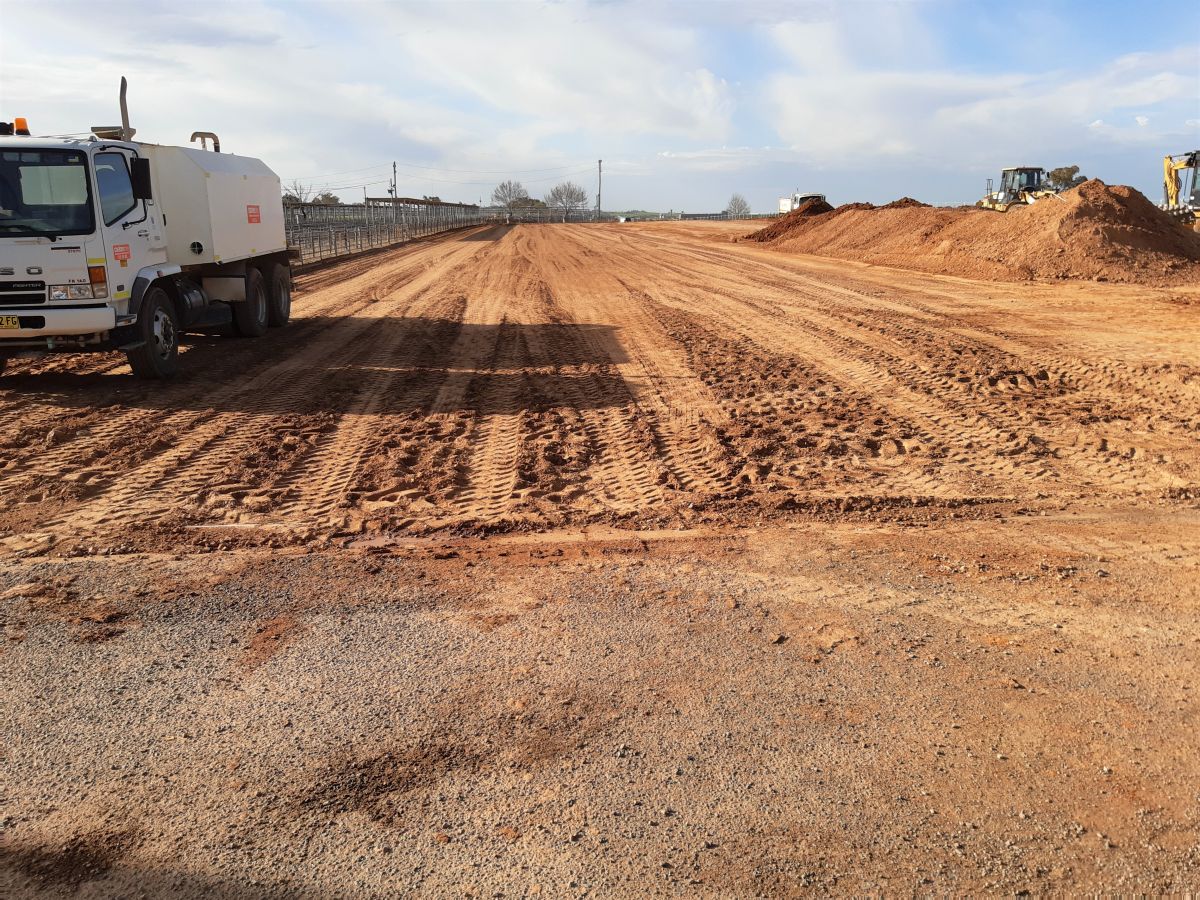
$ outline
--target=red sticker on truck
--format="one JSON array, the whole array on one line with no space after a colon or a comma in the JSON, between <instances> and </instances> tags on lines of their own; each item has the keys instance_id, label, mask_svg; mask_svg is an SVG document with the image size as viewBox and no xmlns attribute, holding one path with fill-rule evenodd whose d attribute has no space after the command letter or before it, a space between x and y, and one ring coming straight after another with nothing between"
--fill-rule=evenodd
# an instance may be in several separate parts
<instances>
[{"instance_id":1,"label":"red sticker on truck","mask_svg":"<svg viewBox=\"0 0 1200 900\"><path fill-rule=\"evenodd\" d=\"M247 222L251 224L256 224L261 223L260 205L246 205Z\"/></svg>"},{"instance_id":2,"label":"red sticker on truck","mask_svg":"<svg viewBox=\"0 0 1200 900\"><path fill-rule=\"evenodd\" d=\"M131 254L130 249L130 245L124 244L113 244L112 249L113 259L119 261L126 261L130 259Z\"/></svg>"}]
</instances>

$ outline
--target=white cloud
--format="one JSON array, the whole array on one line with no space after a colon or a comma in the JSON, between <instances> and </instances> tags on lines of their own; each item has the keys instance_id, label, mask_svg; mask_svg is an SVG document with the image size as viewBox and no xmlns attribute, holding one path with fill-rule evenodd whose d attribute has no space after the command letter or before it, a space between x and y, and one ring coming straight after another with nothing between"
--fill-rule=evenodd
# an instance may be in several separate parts
<instances>
[{"instance_id":1,"label":"white cloud","mask_svg":"<svg viewBox=\"0 0 1200 900\"><path fill-rule=\"evenodd\" d=\"M641 14L625 5L568 2L544 4L450 3L415 6L380 3L341 4L362 23L370 23L380 51L405 61L425 79L470 96L494 109L534 121L558 123L562 132L583 129L599 134L676 135L700 139L722 138L729 132L732 103L726 82L705 65L695 28Z\"/></svg>"},{"instance_id":2,"label":"white cloud","mask_svg":"<svg viewBox=\"0 0 1200 900\"><path fill-rule=\"evenodd\" d=\"M903 192L927 199L969 199L977 176L1002 164L1078 162L1109 180L1160 177L1143 159L1196 142L1196 48L1129 54L1079 70L1023 71L1006 65L1004 48L990 54L991 72L947 64L936 3L763 0L682 5L672 0L574 0L419 3L262 0L212 0L203 8L162 1L139 3L135 15L112 0L57 0L53 3L5 3L0 64L0 114L29 116L38 132L76 132L115 120L118 77L129 75L131 112L142 139L178 143L197 129L216 130L229 150L264 157L283 177L319 176L349 199L362 195L356 183L384 180L398 159L402 193L437 193L449 199L473 199L507 174L522 178L535 195L564 174L590 184L596 156L605 158L605 196L620 205L719 207L734 189L760 207L808 178L846 199L891 199Z\"/></svg>"},{"instance_id":3,"label":"white cloud","mask_svg":"<svg viewBox=\"0 0 1200 900\"><path fill-rule=\"evenodd\" d=\"M1149 142L1163 139L1171 129L1151 127L1151 115L1137 115L1136 127L1118 128L1103 124L1131 107L1152 110L1178 109L1195 100L1195 47L1166 52L1128 54L1090 72L1070 73L1061 71L978 74L937 66L934 50L889 57L859 39L865 33L855 15L841 15L820 22L784 23L771 29L774 41L788 57L788 65L767 78L764 107L781 138L814 164L833 165L861 156L936 164L992 164L1001 159L1034 159L1078 149L1081 143L1098 139L1118 143ZM866 29L873 34L885 34L897 47L931 46L930 33L912 6L878 10L894 19L889 28ZM1166 123L1170 117L1154 116L1153 121Z\"/></svg>"}]
</instances>

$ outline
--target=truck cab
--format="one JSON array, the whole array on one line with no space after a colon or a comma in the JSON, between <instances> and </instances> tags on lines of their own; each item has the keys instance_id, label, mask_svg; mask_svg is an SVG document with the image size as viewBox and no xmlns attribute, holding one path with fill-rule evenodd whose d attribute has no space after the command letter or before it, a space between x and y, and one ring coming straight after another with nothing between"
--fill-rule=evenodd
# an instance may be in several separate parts
<instances>
[{"instance_id":1,"label":"truck cab","mask_svg":"<svg viewBox=\"0 0 1200 900\"><path fill-rule=\"evenodd\" d=\"M150 199L138 197L133 185L133 166L144 162L133 145L69 140L40 141L20 137L0 137L0 316L0 340L5 348L27 344L32 346L85 345L95 342L128 318L133 277L144 268L167 261L160 214Z\"/></svg>"},{"instance_id":2,"label":"truck cab","mask_svg":"<svg viewBox=\"0 0 1200 900\"><path fill-rule=\"evenodd\" d=\"M0 369L14 354L125 350L136 375L159 378L175 375L180 335L189 330L231 330L246 336L260 336L269 325L284 325L290 315L290 279L278 179L261 161L192 147L171 147L95 135L85 139L32 137L22 121L0 125Z\"/></svg>"}]
</instances>

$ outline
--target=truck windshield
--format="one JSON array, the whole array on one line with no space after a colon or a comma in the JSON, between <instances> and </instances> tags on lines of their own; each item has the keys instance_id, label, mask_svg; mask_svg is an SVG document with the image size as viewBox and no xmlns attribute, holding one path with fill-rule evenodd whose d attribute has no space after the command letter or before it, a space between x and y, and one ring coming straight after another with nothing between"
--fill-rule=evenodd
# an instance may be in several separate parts
<instances>
[{"instance_id":1,"label":"truck windshield","mask_svg":"<svg viewBox=\"0 0 1200 900\"><path fill-rule=\"evenodd\" d=\"M21 235L61 236L91 234L95 226L86 166L86 154L76 150L48 149L6 149L0 150L0 238Z\"/></svg>"}]
</instances>

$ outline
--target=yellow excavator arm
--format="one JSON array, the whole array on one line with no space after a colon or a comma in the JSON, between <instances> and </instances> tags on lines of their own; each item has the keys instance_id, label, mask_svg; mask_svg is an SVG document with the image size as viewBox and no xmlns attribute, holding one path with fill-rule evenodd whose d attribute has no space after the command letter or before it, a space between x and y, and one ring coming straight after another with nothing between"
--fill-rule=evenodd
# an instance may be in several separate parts
<instances>
[{"instance_id":1,"label":"yellow excavator arm","mask_svg":"<svg viewBox=\"0 0 1200 900\"><path fill-rule=\"evenodd\" d=\"M1180 195L1180 171L1196 168L1200 162L1200 151L1193 152L1174 156L1168 155L1164 157L1164 177L1165 199L1167 207L1174 207L1179 205Z\"/></svg>"}]
</instances>

